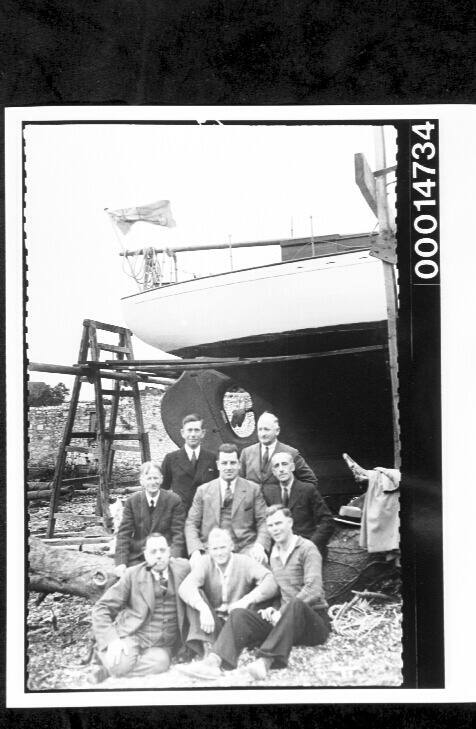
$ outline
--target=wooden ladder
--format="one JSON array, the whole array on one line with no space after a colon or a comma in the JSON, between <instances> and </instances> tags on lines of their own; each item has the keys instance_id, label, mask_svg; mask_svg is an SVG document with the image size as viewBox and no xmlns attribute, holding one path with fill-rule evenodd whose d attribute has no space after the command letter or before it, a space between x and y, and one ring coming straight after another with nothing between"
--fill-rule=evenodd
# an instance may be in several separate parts
<instances>
[{"instance_id":1,"label":"wooden ladder","mask_svg":"<svg viewBox=\"0 0 476 729\"><path fill-rule=\"evenodd\" d=\"M51 495L46 537L53 537L57 518L62 483L67 454L71 452L87 453L92 451L92 445L87 447L70 443L76 439L88 439L96 442L98 458L98 493L96 509L97 516L75 515L74 519L98 522L101 516L103 526L108 532L111 528L111 519L109 505L109 490L115 452L119 450L140 452L142 462L150 460L150 448L148 435L145 431L137 379L129 372L122 381L119 374L112 372L108 377L114 381L113 387L106 389L101 384L106 375L100 371L100 351L112 352L116 360L134 360L130 333L128 329L91 320L84 320L78 359L78 365L89 366L89 376L77 375L75 378L67 417L57 459ZM92 431L78 431L74 428L81 386L86 380L94 385L96 414L96 429ZM133 397L137 432L131 433L115 433L120 401L124 397ZM118 334L118 344L108 344L97 340L99 330ZM112 396L109 421L106 425L105 396ZM127 441L137 441L133 446Z\"/></svg>"}]
</instances>

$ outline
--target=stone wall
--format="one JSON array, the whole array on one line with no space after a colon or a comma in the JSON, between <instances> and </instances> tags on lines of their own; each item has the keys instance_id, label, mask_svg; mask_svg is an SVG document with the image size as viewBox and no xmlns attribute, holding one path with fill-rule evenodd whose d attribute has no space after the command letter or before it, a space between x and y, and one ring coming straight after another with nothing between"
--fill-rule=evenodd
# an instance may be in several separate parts
<instances>
[{"instance_id":1,"label":"stone wall","mask_svg":"<svg viewBox=\"0 0 476 729\"><path fill-rule=\"evenodd\" d=\"M29 468L54 469L69 407L69 402L56 406L33 407L29 409ZM162 423L161 410L162 391L153 387L141 392L141 402L145 428L149 435L152 459L161 462L166 453L177 448L168 436ZM118 482L136 479L141 460L140 453L122 451L115 451L113 476ZM116 433L137 432L136 422L132 398L121 398L117 420ZM97 456L92 451L90 454L80 453L67 453L67 471L73 468L75 472L80 474L97 472ZM74 429L88 432L91 427L90 421L95 418L95 402L79 402ZM87 446L89 441L79 439L74 441L75 445ZM109 405L105 414L109 416ZM133 440L130 444L136 444Z\"/></svg>"}]
</instances>

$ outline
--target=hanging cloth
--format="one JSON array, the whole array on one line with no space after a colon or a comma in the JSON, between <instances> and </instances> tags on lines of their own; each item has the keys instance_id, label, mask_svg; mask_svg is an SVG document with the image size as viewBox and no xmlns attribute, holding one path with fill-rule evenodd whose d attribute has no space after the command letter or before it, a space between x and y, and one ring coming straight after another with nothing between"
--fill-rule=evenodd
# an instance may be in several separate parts
<instances>
[{"instance_id":1,"label":"hanging cloth","mask_svg":"<svg viewBox=\"0 0 476 729\"><path fill-rule=\"evenodd\" d=\"M397 469L389 469L380 467L368 471L368 488L366 492L363 507L359 545L366 548L368 552L384 552L399 548L400 537L399 528L399 487L401 475Z\"/></svg>"}]
</instances>

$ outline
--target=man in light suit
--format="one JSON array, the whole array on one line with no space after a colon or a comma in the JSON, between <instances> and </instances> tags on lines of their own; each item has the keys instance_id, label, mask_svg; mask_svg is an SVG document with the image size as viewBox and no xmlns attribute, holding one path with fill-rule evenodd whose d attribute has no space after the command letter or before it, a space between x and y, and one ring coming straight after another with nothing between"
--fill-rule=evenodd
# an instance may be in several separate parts
<instances>
[{"instance_id":1,"label":"man in light suit","mask_svg":"<svg viewBox=\"0 0 476 729\"><path fill-rule=\"evenodd\" d=\"M125 503L121 523L117 532L115 552L116 573L119 577L123 575L127 567L144 560L143 551L147 536L154 532L159 532L164 535L171 547L172 556L181 558L184 547L184 534L185 512L183 504L178 494L161 490L162 476L161 471L158 465L152 462L144 462L140 470L140 483L143 490L130 495Z\"/></svg>"},{"instance_id":2,"label":"man in light suit","mask_svg":"<svg viewBox=\"0 0 476 729\"><path fill-rule=\"evenodd\" d=\"M163 480L162 489L171 490L178 494L184 503L185 511L188 512L197 488L204 483L210 481L218 476L215 454L203 448L201 444L205 435L202 417L196 414L189 414L182 421L181 435L184 440L183 447L166 455L162 463Z\"/></svg>"},{"instance_id":3,"label":"man in light suit","mask_svg":"<svg viewBox=\"0 0 476 729\"><path fill-rule=\"evenodd\" d=\"M265 411L260 417L257 424L258 443L243 449L240 460L240 475L263 486L269 483L279 483L271 468L271 459L274 453L283 452L291 453L293 457L295 466L295 475L298 480L305 483L309 483L317 488L317 478L297 449L277 441L280 430L279 421L275 415Z\"/></svg>"},{"instance_id":4,"label":"man in light suit","mask_svg":"<svg viewBox=\"0 0 476 729\"><path fill-rule=\"evenodd\" d=\"M189 627L186 608L179 596L179 586L190 570L188 560L170 557L170 550L164 535L152 533L147 537L144 555L146 561L127 569L119 581L109 588L92 608L92 627L97 642L98 656L102 665L96 672L95 681L99 682L111 675L115 677L134 677L163 672L169 668L171 656L184 644Z\"/></svg>"},{"instance_id":5,"label":"man in light suit","mask_svg":"<svg viewBox=\"0 0 476 729\"><path fill-rule=\"evenodd\" d=\"M276 581L270 571L264 566L245 554L233 553L234 543L229 531L216 527L211 530L208 539L208 553L192 570L179 587L179 594L183 601L193 609L194 613L188 639L198 645L198 641L208 645L205 654L220 632L230 613L236 608L265 607L278 592Z\"/></svg>"},{"instance_id":6,"label":"man in light suit","mask_svg":"<svg viewBox=\"0 0 476 729\"><path fill-rule=\"evenodd\" d=\"M222 444L219 449L217 464L220 477L199 487L196 493L185 523L185 536L187 549L192 567L200 560L205 551L209 533L215 527L229 530L233 539L235 551L245 553L260 562L267 560L265 552L271 542L266 529L265 516L266 506L259 486L238 476L239 462L237 445L232 444Z\"/></svg>"},{"instance_id":7,"label":"man in light suit","mask_svg":"<svg viewBox=\"0 0 476 729\"><path fill-rule=\"evenodd\" d=\"M327 544L334 530L334 523L333 516L319 492L313 485L301 482L294 478L295 466L292 454L287 452L275 452L271 459L271 466L273 474L279 483L266 483L263 487L263 495L268 507L275 504L282 505L290 510L293 521L293 529L294 533L311 541L315 544L323 558L327 551Z\"/></svg>"}]
</instances>

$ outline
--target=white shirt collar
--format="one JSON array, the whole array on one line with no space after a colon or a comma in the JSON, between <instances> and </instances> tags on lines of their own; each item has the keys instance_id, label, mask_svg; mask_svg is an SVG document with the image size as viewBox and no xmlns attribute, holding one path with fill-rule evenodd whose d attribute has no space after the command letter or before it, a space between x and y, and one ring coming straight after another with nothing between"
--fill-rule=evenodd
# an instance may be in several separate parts
<instances>
[{"instance_id":1,"label":"white shirt collar","mask_svg":"<svg viewBox=\"0 0 476 729\"><path fill-rule=\"evenodd\" d=\"M169 572L168 567L164 570L159 572L153 571L155 570L150 570L153 578L157 581L158 581L162 578L166 579L168 582L169 576Z\"/></svg>"},{"instance_id":2,"label":"white shirt collar","mask_svg":"<svg viewBox=\"0 0 476 729\"><path fill-rule=\"evenodd\" d=\"M157 493L153 496L150 495L149 492L145 491L146 498L149 506L150 508L152 499L153 499L155 505L157 505L160 494L160 488Z\"/></svg>"},{"instance_id":3,"label":"white shirt collar","mask_svg":"<svg viewBox=\"0 0 476 729\"><path fill-rule=\"evenodd\" d=\"M214 565L216 569L222 577L226 580L229 576L231 571L233 560L233 553L232 553L229 560L227 565L226 565L225 569L223 569L215 562L214 561Z\"/></svg>"},{"instance_id":4,"label":"white shirt collar","mask_svg":"<svg viewBox=\"0 0 476 729\"><path fill-rule=\"evenodd\" d=\"M218 573L221 584L222 590L222 602L226 604L228 601L228 585L231 573L232 573L233 559L233 554L232 554L228 563L224 570L218 565L219 564L214 563L215 568Z\"/></svg>"},{"instance_id":5,"label":"white shirt collar","mask_svg":"<svg viewBox=\"0 0 476 729\"><path fill-rule=\"evenodd\" d=\"M198 459L200 454L200 445L199 445L194 449L190 448L187 444L183 444L186 452L189 459L190 460L192 459L192 455L195 451L196 458Z\"/></svg>"},{"instance_id":6,"label":"white shirt collar","mask_svg":"<svg viewBox=\"0 0 476 729\"><path fill-rule=\"evenodd\" d=\"M281 490L284 491L285 487L289 495L290 493L290 491L295 479L292 476L292 479L290 483L289 483L285 486L282 485L284 484L280 484Z\"/></svg>"},{"instance_id":7,"label":"white shirt collar","mask_svg":"<svg viewBox=\"0 0 476 729\"><path fill-rule=\"evenodd\" d=\"M267 447L268 449L269 458L270 460L276 448L277 443L276 439L273 444L267 445L261 444L261 455L264 456L265 450Z\"/></svg>"},{"instance_id":8,"label":"white shirt collar","mask_svg":"<svg viewBox=\"0 0 476 729\"><path fill-rule=\"evenodd\" d=\"M283 549L275 542L272 552L272 556L279 558L283 565L285 565L290 555L294 549L297 543L298 539L298 535L293 534L287 549Z\"/></svg>"},{"instance_id":9,"label":"white shirt collar","mask_svg":"<svg viewBox=\"0 0 476 729\"><path fill-rule=\"evenodd\" d=\"M222 500L224 499L226 490L228 485L228 483L221 478L219 480L220 484L220 488ZM233 496L235 490L236 482L236 478L231 482L229 484L230 488Z\"/></svg>"}]
</instances>

